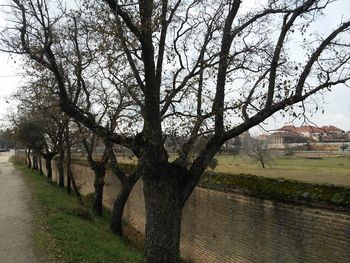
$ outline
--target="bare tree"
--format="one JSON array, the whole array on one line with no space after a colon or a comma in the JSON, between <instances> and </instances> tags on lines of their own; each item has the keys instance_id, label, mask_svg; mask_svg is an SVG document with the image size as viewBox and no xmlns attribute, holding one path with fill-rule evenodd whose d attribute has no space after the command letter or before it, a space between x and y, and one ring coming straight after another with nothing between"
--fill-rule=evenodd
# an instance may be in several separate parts
<instances>
[{"instance_id":1,"label":"bare tree","mask_svg":"<svg viewBox=\"0 0 350 263\"><path fill-rule=\"evenodd\" d=\"M95 189L93 203L93 209L97 215L102 216L103 212L103 189L104 187L106 167L108 163L108 155L106 149L104 149L103 153L98 156L94 154L96 148L101 142L97 136L93 133L89 132L90 131L85 129L77 122L82 139L83 144L87 155L87 160L89 165L94 172L95 173L94 186Z\"/></svg>"},{"instance_id":2,"label":"bare tree","mask_svg":"<svg viewBox=\"0 0 350 263\"><path fill-rule=\"evenodd\" d=\"M51 162L54 156L58 154L60 148L62 148L63 141L64 121L67 117L59 110L59 106L57 102L57 96L54 95L52 89L52 82L48 82L48 78L42 74L37 76L32 70L28 69L27 76L30 76L27 83L19 88L16 93L14 93L12 97L21 103L18 110L18 114L22 115L26 112L30 114L35 114L41 123L40 126L45 137L43 147L39 153L44 156L48 180L52 182L52 169Z\"/></svg>"},{"instance_id":3,"label":"bare tree","mask_svg":"<svg viewBox=\"0 0 350 263\"><path fill-rule=\"evenodd\" d=\"M71 182L73 182L73 187L79 201L83 203L79 190L76 185L73 175L70 171L70 158L69 149L74 140L74 136L69 131L69 117L60 111L59 108L57 96L53 92L54 81L41 72L33 71L29 68L29 71L27 71L28 81L25 85L20 87L11 97L21 103L16 114L20 117L13 117L12 121L15 126L18 126L18 121L20 121L26 116L34 117L39 126L37 128L43 136L41 148L36 152L45 158L47 177L48 181L52 182L52 166L51 162L54 156L59 154L59 160L58 165L59 176L58 180L60 187L64 187L64 162L67 161L66 168L67 166L67 192L71 193ZM65 159L65 156L64 150L67 150L67 155ZM41 173L41 165L39 165Z\"/></svg>"},{"instance_id":4,"label":"bare tree","mask_svg":"<svg viewBox=\"0 0 350 263\"><path fill-rule=\"evenodd\" d=\"M249 157L257 161L261 164L262 168L265 168L265 165L269 163L272 159L272 155L267 146L267 142L262 140L251 138L251 139L245 142L242 151L243 149L242 153L246 154Z\"/></svg>"},{"instance_id":5,"label":"bare tree","mask_svg":"<svg viewBox=\"0 0 350 263\"><path fill-rule=\"evenodd\" d=\"M23 145L27 150L27 162L28 168L33 168L34 170L38 170L36 157L37 158L38 154L43 148L45 143L44 134L41 124L40 119L35 116L23 115L19 117L21 118L17 118L13 130L15 135L15 139ZM33 163L31 160L31 152L33 156Z\"/></svg>"},{"instance_id":6,"label":"bare tree","mask_svg":"<svg viewBox=\"0 0 350 263\"><path fill-rule=\"evenodd\" d=\"M120 129L120 124L130 128L130 125L124 125L125 121L130 123L138 121L137 116L139 112L135 107L135 101L130 99L136 96L128 86L132 86L125 79L121 80L115 73L124 66L125 61L112 59L108 55L101 59L100 52L108 47L108 43L99 44L96 48L96 35L90 31L84 32L91 28L95 31L103 30L83 18L81 12L70 12L61 7L58 12L57 17L50 21L48 11L48 6L46 2L36 3L42 16L36 18L42 21L38 23L49 31L47 37L51 38L60 35L61 38L55 38L56 42L49 44L51 40L47 39L46 44L55 46L53 57L59 68L59 73L65 85L67 98L71 101L74 111L77 110L79 116L84 116L91 125L86 125L91 131L92 141L87 138L82 138L88 154L88 162L95 173L95 194L94 207L98 214L102 214L102 198L105 170L105 166L109 158L115 158L111 169L121 182L122 188L113 205L111 221L111 230L122 237L122 216L125 204L133 186L140 177L137 173L131 175L125 174L117 165L116 159L112 150L104 153L101 160L95 160L91 154L97 133L113 149L113 143L105 136L101 136L101 130L106 134L113 133L115 129ZM32 69L46 74L48 83L52 84L52 94L57 94L57 86L59 82L56 74L49 68L47 63L36 63ZM59 167L59 177L63 178L63 168L64 148L68 145L61 144ZM57 26L54 33L49 22L53 22L58 24L62 23L66 26ZM43 50L38 49L33 51L34 56L40 55ZM111 32L103 33L107 36L111 36ZM28 8L35 9L35 3ZM39 43L43 40L37 39L33 41ZM59 180L61 184L63 187L63 180ZM52 77L56 80L52 83ZM106 68L104 72L100 71Z\"/></svg>"},{"instance_id":7,"label":"bare tree","mask_svg":"<svg viewBox=\"0 0 350 263\"><path fill-rule=\"evenodd\" d=\"M100 15L109 19L103 19L100 28L113 29L115 33L110 46L117 46L120 51L105 49L100 55L126 61L124 70L116 73L115 79L128 82L128 92L138 106L143 123L130 123L135 129L131 133L119 128L112 132L105 126L98 124L91 111L81 107L70 97L67 74L56 51L61 45L56 29L63 24L59 12L52 12L51 7L46 1L28 1L12 0L12 9L16 25L14 31L8 30L2 34L8 51L24 54L50 71L55 76L61 109L105 140L131 149L139 160L136 174L143 177L146 214L146 232L145 253L147 262L178 262L182 209L198 182L203 172L223 144L262 122L275 113L283 111L297 116L300 112L293 105L304 102L309 97L339 84L347 84L350 78L349 70L350 46L346 38L349 32L350 22L344 19L332 32L322 35L310 34L313 24L333 1L329 0L314 0L292 1L282 0L268 1L252 7L245 7L240 0L194 1L122 1L110 0L91 2L85 2L85 10L101 10ZM189 139L183 144L177 160L170 162L163 141L166 129L179 129ZM208 139L192 164L188 165L189 155L194 144L204 136ZM299 46L299 57L295 57L295 45ZM99 18L98 14L93 13L94 18ZM105 40L96 38L99 43Z\"/></svg>"},{"instance_id":8,"label":"bare tree","mask_svg":"<svg viewBox=\"0 0 350 263\"><path fill-rule=\"evenodd\" d=\"M68 117L65 122L64 136L66 152L66 161L67 187L67 191L70 195L71 193L71 187L73 186L74 191L77 197L77 198L81 205L84 205L84 203L78 187L74 177L71 165L72 165L71 146L78 142L79 142L80 137L77 136L77 132L72 131L71 126L71 121Z\"/></svg>"}]
</instances>

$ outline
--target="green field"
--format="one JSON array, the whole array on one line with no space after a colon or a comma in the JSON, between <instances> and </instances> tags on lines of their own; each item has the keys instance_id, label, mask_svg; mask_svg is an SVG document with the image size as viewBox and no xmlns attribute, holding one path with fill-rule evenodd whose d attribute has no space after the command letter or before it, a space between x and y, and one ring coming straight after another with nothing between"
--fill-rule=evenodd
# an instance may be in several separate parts
<instances>
[{"instance_id":1,"label":"green field","mask_svg":"<svg viewBox=\"0 0 350 263\"><path fill-rule=\"evenodd\" d=\"M272 159L264 169L263 169L258 162L250 159L239 156L220 155L215 157L218 159L218 165L215 170L217 172L237 174L249 174L273 178L281 178L305 181L306 182L341 185L350 186L350 158L342 157L330 157L319 159L310 159L302 157L276 157Z\"/></svg>"},{"instance_id":2,"label":"green field","mask_svg":"<svg viewBox=\"0 0 350 263\"><path fill-rule=\"evenodd\" d=\"M261 166L257 161L247 157L227 155L218 155L215 157L218 161L218 165L214 171L219 173L240 174L248 174L273 178L281 178L304 181L314 183L328 184L350 186L350 158L342 157L325 157L321 159L309 159L305 157L297 157L293 156L289 157L283 156L275 157L268 163L264 169ZM137 162L136 158L131 159L119 157L120 162L136 164Z\"/></svg>"}]
</instances>

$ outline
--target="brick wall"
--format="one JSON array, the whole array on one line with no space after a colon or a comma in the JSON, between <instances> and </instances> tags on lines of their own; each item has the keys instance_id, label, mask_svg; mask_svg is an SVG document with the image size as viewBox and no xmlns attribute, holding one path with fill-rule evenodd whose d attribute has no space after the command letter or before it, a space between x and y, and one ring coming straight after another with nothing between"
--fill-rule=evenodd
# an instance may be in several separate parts
<instances>
[{"instance_id":1,"label":"brick wall","mask_svg":"<svg viewBox=\"0 0 350 263\"><path fill-rule=\"evenodd\" d=\"M228 262L295 263L299 262L334 263L350 262L350 213L332 211L257 199L238 194L215 191L201 188L197 188L192 195L184 209L181 240L181 256L191 262ZM139 231L144 231L144 206L142 188L142 181L136 184L127 204L125 212L125 219ZM73 165L73 172L83 194L93 192L93 172L87 167ZM107 172L104 201L106 206L111 207L115 196L120 187L117 178ZM57 169L54 167L53 178L57 178Z\"/></svg>"}]
</instances>

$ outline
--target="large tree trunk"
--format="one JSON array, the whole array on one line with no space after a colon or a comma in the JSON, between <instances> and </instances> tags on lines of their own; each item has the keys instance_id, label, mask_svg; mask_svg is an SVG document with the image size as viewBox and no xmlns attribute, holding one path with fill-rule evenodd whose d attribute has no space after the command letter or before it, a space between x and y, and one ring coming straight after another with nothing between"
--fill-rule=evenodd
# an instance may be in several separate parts
<instances>
[{"instance_id":1,"label":"large tree trunk","mask_svg":"<svg viewBox=\"0 0 350 263\"><path fill-rule=\"evenodd\" d=\"M123 236L123 220L122 222L124 209L129 196L133 188L139 177L137 178L135 177L123 183L121 189L116 198L114 201L113 206L110 226L113 233L121 237Z\"/></svg>"},{"instance_id":2,"label":"large tree trunk","mask_svg":"<svg viewBox=\"0 0 350 263\"><path fill-rule=\"evenodd\" d=\"M95 175L94 182L94 186L95 190L94 195L93 206L92 206L97 215L102 216L103 210L103 191L105 183L104 181L105 175L105 164L97 164L92 167Z\"/></svg>"},{"instance_id":3,"label":"large tree trunk","mask_svg":"<svg viewBox=\"0 0 350 263\"><path fill-rule=\"evenodd\" d=\"M64 187L64 148L62 147L60 147L59 156L57 164L58 172L58 179L59 187L65 188Z\"/></svg>"},{"instance_id":4,"label":"large tree trunk","mask_svg":"<svg viewBox=\"0 0 350 263\"><path fill-rule=\"evenodd\" d=\"M175 175L170 173L166 174L164 173L157 175L157 178L148 175L143 176L144 186L144 191L146 214L146 220L145 255L147 262L158 263L179 263L180 245L181 219L182 215L182 211L180 199L180 176ZM164 171L167 169L158 169L158 171Z\"/></svg>"}]
</instances>

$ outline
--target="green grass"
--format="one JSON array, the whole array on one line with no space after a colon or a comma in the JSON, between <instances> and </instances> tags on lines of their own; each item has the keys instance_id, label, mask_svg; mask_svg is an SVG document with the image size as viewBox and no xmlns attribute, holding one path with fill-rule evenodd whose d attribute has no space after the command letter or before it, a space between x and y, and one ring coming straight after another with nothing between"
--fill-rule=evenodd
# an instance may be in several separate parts
<instances>
[{"instance_id":1,"label":"green grass","mask_svg":"<svg viewBox=\"0 0 350 263\"><path fill-rule=\"evenodd\" d=\"M321 159L310 159L299 156L293 156L287 157L285 156L275 157L267 164L265 170L261 167L260 163L247 157L227 155L218 155L214 158L218 159L218 166L216 167L215 172L231 174L241 174L254 175L277 179L282 178L290 180L294 180L316 184L326 184L346 186L350 186L350 157L324 157ZM130 166L138 164L136 158L133 159L118 157L119 162L124 164L125 168L128 169L127 165ZM170 160L173 160L175 157L171 155Z\"/></svg>"},{"instance_id":2,"label":"green grass","mask_svg":"<svg viewBox=\"0 0 350 263\"><path fill-rule=\"evenodd\" d=\"M249 195L265 199L277 200L287 202L317 204L323 204L335 207L350 208L350 158L340 157L329 157L317 159L310 159L303 157L276 157L268 164L266 168L262 168L257 162L250 159L239 156L234 156L220 155L216 157L218 160L218 165L214 173L208 172L202 176L200 184L203 187L228 190L236 189Z\"/></svg>"},{"instance_id":3,"label":"green grass","mask_svg":"<svg viewBox=\"0 0 350 263\"><path fill-rule=\"evenodd\" d=\"M267 165L265 169L261 168L259 163L250 159L237 156L220 155L215 157L218 159L218 165L214 172L233 174L249 174L271 178L282 178L290 180L295 180L317 184L330 184L335 185L350 186L350 158L342 157L330 157L319 159L309 159L302 157L276 157Z\"/></svg>"},{"instance_id":4,"label":"green grass","mask_svg":"<svg viewBox=\"0 0 350 263\"><path fill-rule=\"evenodd\" d=\"M215 157L218 159L218 165L214 173L208 170L203 175L199 184L201 187L229 191L237 191L242 192L248 195L264 199L276 200L287 202L317 205L326 205L337 208L350 208L350 158L340 157L331 157L319 159L309 159L302 157L277 157L264 169L256 162L240 156L234 156L220 155ZM121 164L122 169L126 171L131 171L135 169L135 164L131 162ZM83 164L84 161L75 160L75 163Z\"/></svg>"},{"instance_id":5,"label":"green grass","mask_svg":"<svg viewBox=\"0 0 350 263\"><path fill-rule=\"evenodd\" d=\"M208 171L203 174L199 185L205 188L229 191L237 191L242 192L248 195L264 199L277 200L284 202L288 202L317 205L327 205L337 208L350 208L350 186L338 185L327 183L318 183L318 176L313 177L312 173L317 173L317 169L324 169L328 176L335 179L340 178L339 174L333 173L338 163L343 163L346 169L350 164L348 159L339 157L335 158L328 158L320 160L316 159L312 160L298 157L276 157L271 167L265 169L261 168L254 162L239 157L225 156L219 156L219 167L215 169L215 173ZM281 173L276 173L275 176L258 176L254 174L242 173L238 171L251 171L246 167L251 167L252 171L256 172L261 171L268 173L272 171L281 171ZM222 172L217 172L223 170L222 163L235 162L241 164L237 167L243 166L243 168L230 169L228 173ZM135 170L136 166L132 163L122 163L121 168L126 172ZM299 169L302 173L300 174L296 173L295 177L285 178L284 176L288 170L294 173ZM301 180L301 174L306 178L312 180ZM80 161L79 165L85 161ZM346 175L350 180L350 175ZM272 167L277 166L277 169Z\"/></svg>"},{"instance_id":6,"label":"green grass","mask_svg":"<svg viewBox=\"0 0 350 263\"><path fill-rule=\"evenodd\" d=\"M49 183L37 173L27 169L19 164L15 166L23 173L25 178L33 193L34 203L33 207L34 211L34 239L38 250L44 259L43 262L52 262L93 263L142 262L143 258L141 254L121 239L115 236L109 229L109 215L106 210L103 218L94 217L91 213L89 208L81 206L77 201L74 195L68 195L65 190Z\"/></svg>"}]
</instances>

